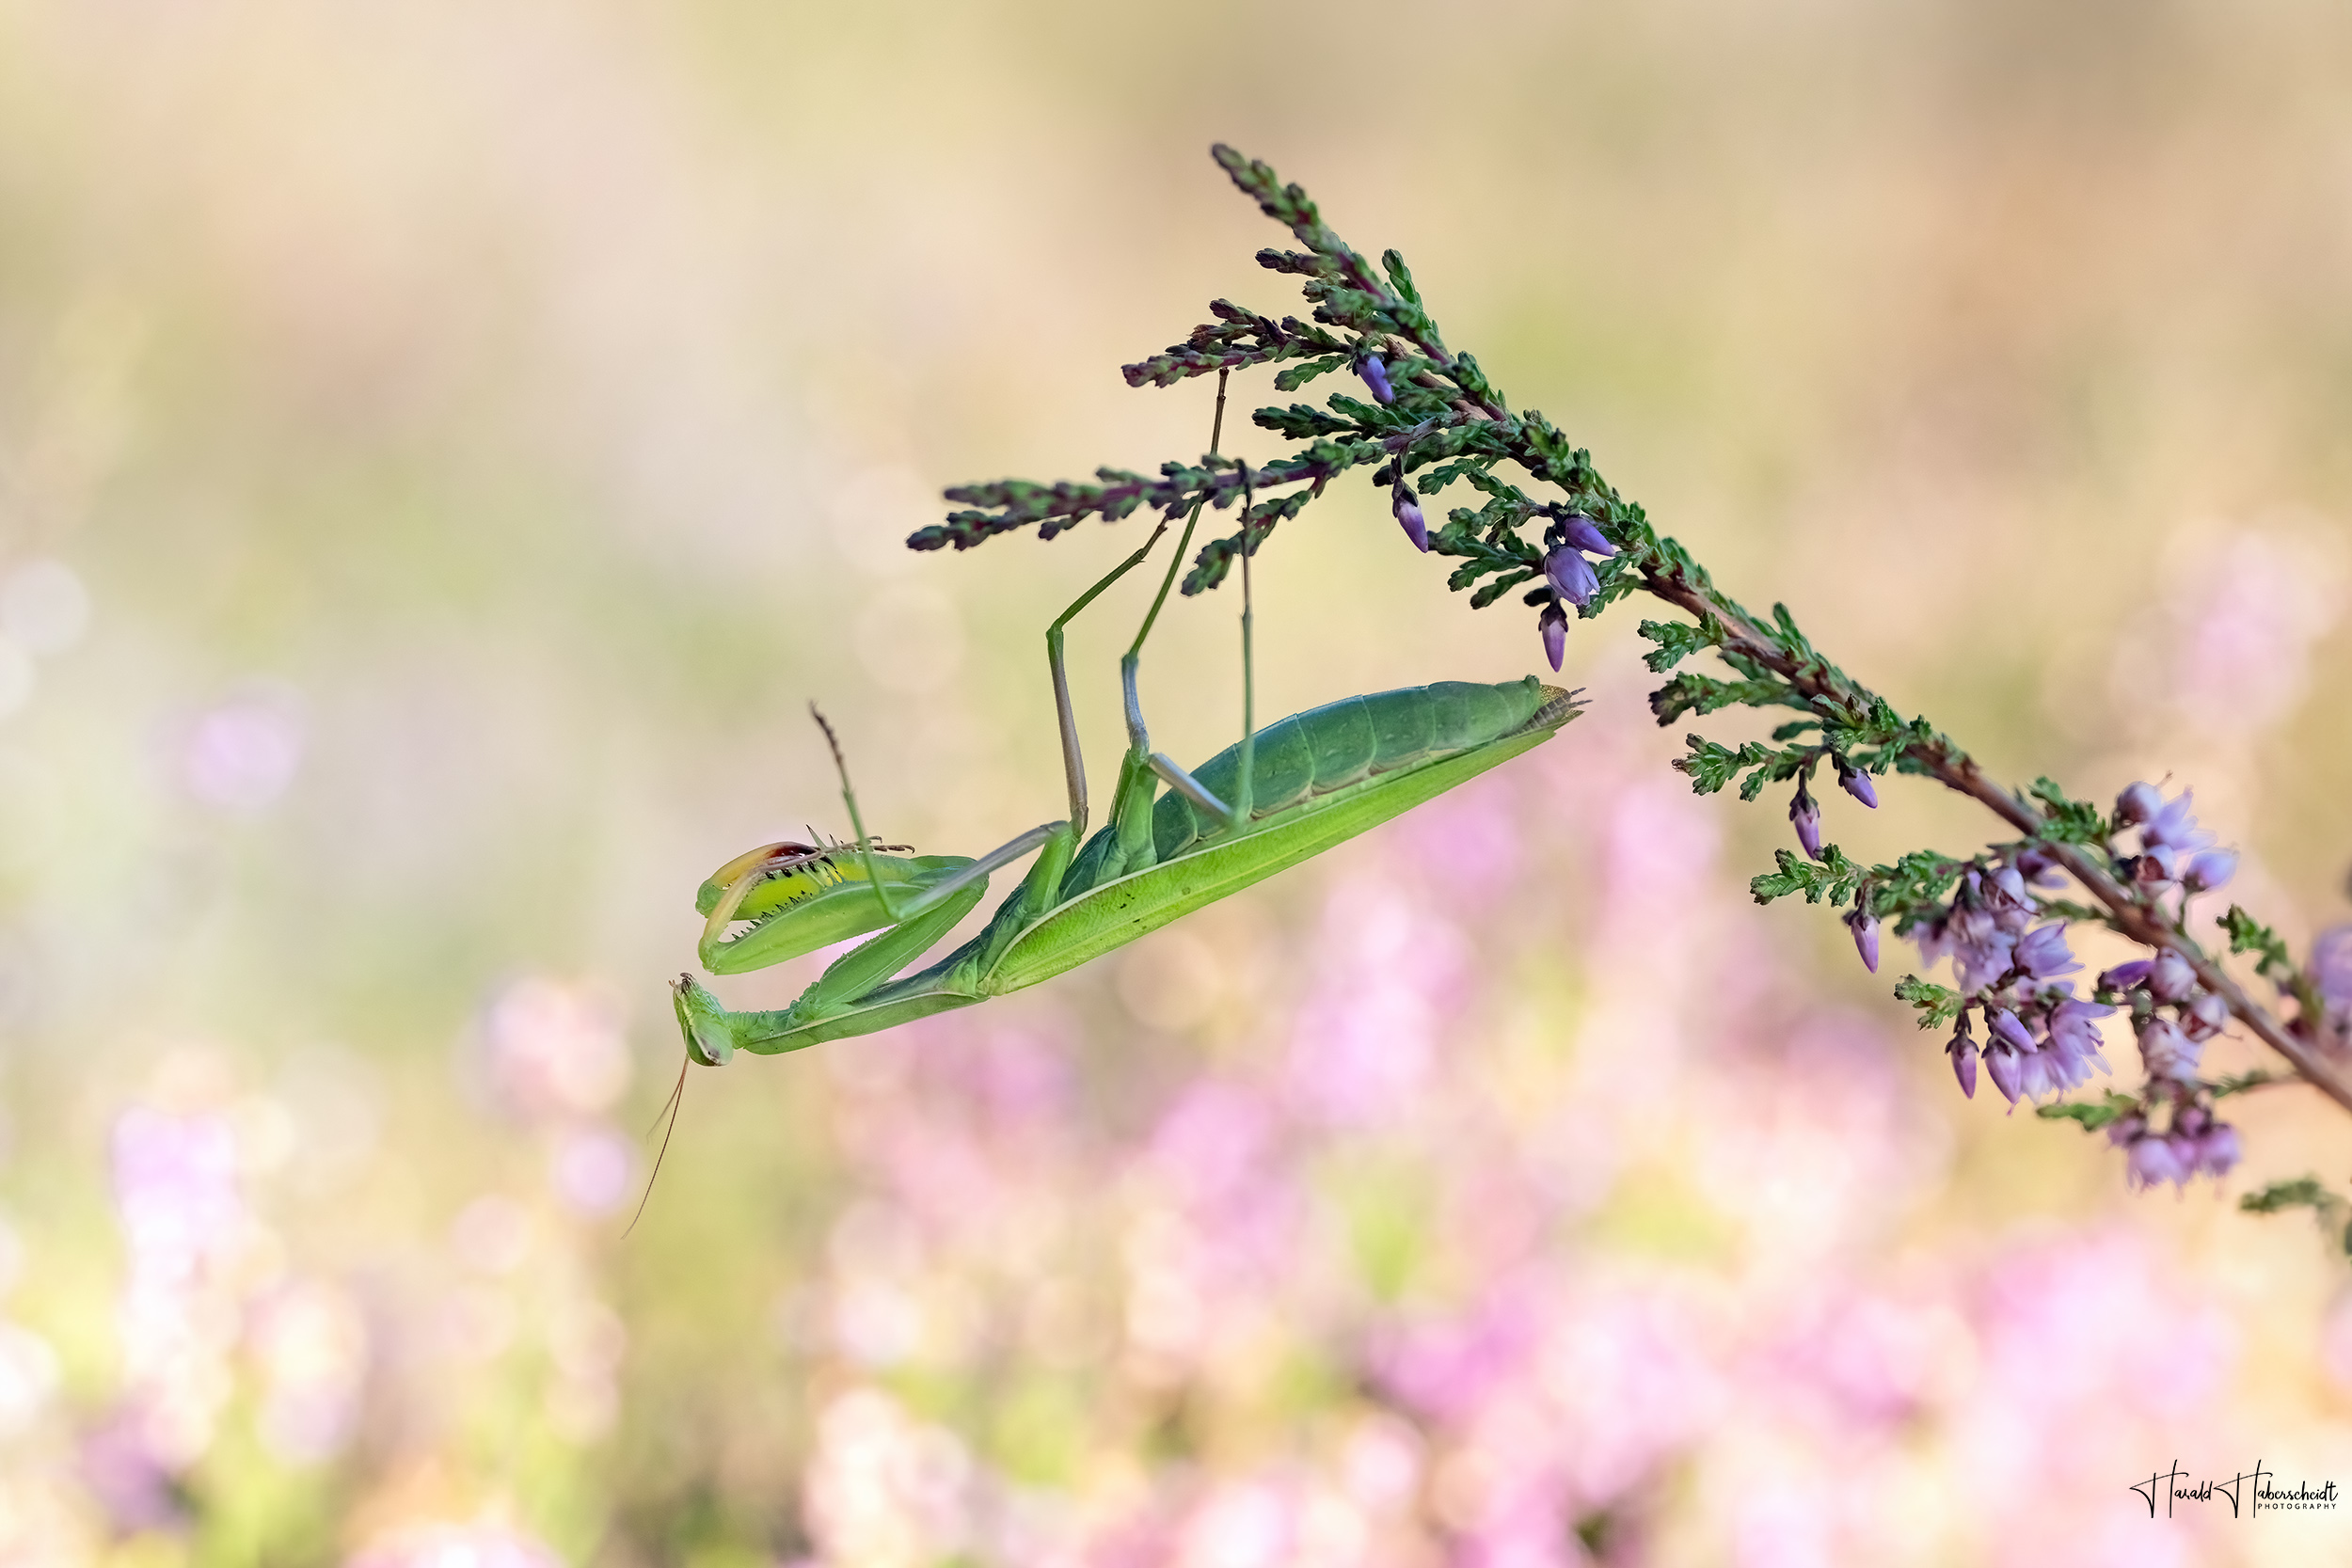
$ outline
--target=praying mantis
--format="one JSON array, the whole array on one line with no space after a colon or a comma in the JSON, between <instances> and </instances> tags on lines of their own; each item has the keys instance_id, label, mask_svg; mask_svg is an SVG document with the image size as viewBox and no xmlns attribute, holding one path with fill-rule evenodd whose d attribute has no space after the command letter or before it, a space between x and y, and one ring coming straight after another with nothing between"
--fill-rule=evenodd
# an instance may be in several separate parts
<instances>
[{"instance_id":1,"label":"praying mantis","mask_svg":"<svg viewBox=\"0 0 2352 1568\"><path fill-rule=\"evenodd\" d=\"M674 1005L691 1062L720 1067L739 1050L766 1055L873 1032L1036 985L1343 842L1548 740L1581 711L1575 695L1529 678L1494 685L1449 682L1342 699L1256 730L1249 562L1255 541L1242 552L1243 732L1240 741L1189 772L1152 748L1136 689L1141 654L1184 555L1200 508L1196 503L1152 606L1120 664L1127 736L1107 824L1088 838L1089 796L1064 661L1064 630L1073 619L1151 554L1168 523L1065 610L1045 633L1069 802L1068 817L1035 828L980 857L922 856L868 838L833 727L816 714L833 751L855 839L846 844L771 843L729 862L702 885L696 906L707 918L699 957L713 974L755 970L873 930L882 933L836 958L793 1003L780 1009L732 1012L689 974L673 985ZM979 904L991 873L1036 851L1036 863L978 934L918 974L900 974Z\"/></svg>"}]
</instances>

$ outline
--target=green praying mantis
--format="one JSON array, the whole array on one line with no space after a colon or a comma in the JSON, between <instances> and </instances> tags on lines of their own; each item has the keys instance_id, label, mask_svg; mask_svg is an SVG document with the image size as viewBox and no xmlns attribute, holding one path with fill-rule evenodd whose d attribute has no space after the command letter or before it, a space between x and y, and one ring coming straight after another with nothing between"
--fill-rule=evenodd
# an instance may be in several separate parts
<instances>
[{"instance_id":1,"label":"green praying mantis","mask_svg":"<svg viewBox=\"0 0 2352 1568\"><path fill-rule=\"evenodd\" d=\"M1255 730L1249 546L1242 552L1243 730L1240 741L1189 772L1152 748L1136 689L1142 650L1182 562L1200 510L1197 503L1141 627L1121 661L1127 738L1107 823L1089 838L1087 783L1065 669L1064 630L1073 618L1152 553L1168 524L1070 605L1045 632L1070 812L979 857L920 856L867 836L837 739L820 713L855 837L847 844L771 843L731 861L703 883L696 905L707 920L698 956L713 974L745 973L875 930L882 933L837 958L786 1008L732 1012L689 974L673 986L675 1011L691 1062L719 1067L739 1050L767 1055L872 1032L1036 985L1340 844L1547 740L1581 711L1575 695L1529 678L1495 685L1447 682L1343 699ZM992 872L1036 851L1036 863L978 934L921 972L900 974L979 904Z\"/></svg>"}]
</instances>

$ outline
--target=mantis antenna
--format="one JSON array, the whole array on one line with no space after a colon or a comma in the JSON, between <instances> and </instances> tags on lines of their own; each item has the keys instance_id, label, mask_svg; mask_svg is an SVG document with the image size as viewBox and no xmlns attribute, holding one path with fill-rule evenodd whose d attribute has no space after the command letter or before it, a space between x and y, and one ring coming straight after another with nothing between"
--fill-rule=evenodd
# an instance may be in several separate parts
<instances>
[{"instance_id":1,"label":"mantis antenna","mask_svg":"<svg viewBox=\"0 0 2352 1568\"><path fill-rule=\"evenodd\" d=\"M653 1169L649 1174L645 1190L628 1226L623 1232L624 1241L631 1233L644 1212L680 1114L688 1067L691 1065L691 1056L682 1057L679 1076L671 1095L647 1129L648 1136L654 1125L660 1125L665 1112L669 1118Z\"/></svg>"}]
</instances>

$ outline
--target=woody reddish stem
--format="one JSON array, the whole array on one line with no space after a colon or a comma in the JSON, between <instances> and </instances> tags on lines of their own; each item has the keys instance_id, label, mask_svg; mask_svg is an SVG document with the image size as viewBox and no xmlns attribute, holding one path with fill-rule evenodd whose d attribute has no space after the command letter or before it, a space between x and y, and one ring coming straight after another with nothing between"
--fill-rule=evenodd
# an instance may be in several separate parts
<instances>
[{"instance_id":1,"label":"woody reddish stem","mask_svg":"<svg viewBox=\"0 0 2352 1568\"><path fill-rule=\"evenodd\" d=\"M2188 964L2203 988L2223 999L2236 1019L2292 1065L2299 1076L2348 1111L2352 1111L2352 1067L2310 1037L2307 1028L2289 1027L2253 999L2183 930L2130 893L2078 846L2043 841L2043 848L2107 910L2112 927L2141 945L2175 953ZM1769 669L1801 693L1857 711L1865 705L1861 694L1822 677L1818 671L1788 657L1775 641L1708 590L1691 581L1677 568L1645 567L1642 586L1655 596L1724 631L1724 648ZM1948 788L1979 801L2025 835L2038 835L2044 820L2014 795L1994 784L1967 753L1940 736L1935 741L1911 743L1904 753Z\"/></svg>"}]
</instances>

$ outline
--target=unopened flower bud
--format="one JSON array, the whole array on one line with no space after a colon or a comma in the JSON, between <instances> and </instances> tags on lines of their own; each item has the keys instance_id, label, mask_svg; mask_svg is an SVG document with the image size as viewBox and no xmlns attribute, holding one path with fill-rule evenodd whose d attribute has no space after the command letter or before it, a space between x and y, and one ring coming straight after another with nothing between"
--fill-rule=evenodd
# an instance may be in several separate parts
<instances>
[{"instance_id":1,"label":"unopened flower bud","mask_svg":"<svg viewBox=\"0 0 2352 1568\"><path fill-rule=\"evenodd\" d=\"M1875 974L1879 966L1880 940L1879 922L1858 906L1845 918L1859 955L1868 971Z\"/></svg>"},{"instance_id":2,"label":"unopened flower bud","mask_svg":"<svg viewBox=\"0 0 2352 1568\"><path fill-rule=\"evenodd\" d=\"M1955 1035L1947 1047L1958 1084L1965 1097L1973 1100L1979 1075L1979 1053L1976 1042L1966 1032L1966 1025L1963 1018L1961 1033Z\"/></svg>"},{"instance_id":3,"label":"unopened flower bud","mask_svg":"<svg viewBox=\"0 0 2352 1568\"><path fill-rule=\"evenodd\" d=\"M1557 672L1562 668L1565 651L1565 640L1568 622L1565 611L1555 602L1546 606L1539 618L1539 627L1545 651L1552 671Z\"/></svg>"},{"instance_id":4,"label":"unopened flower bud","mask_svg":"<svg viewBox=\"0 0 2352 1568\"><path fill-rule=\"evenodd\" d=\"M2184 885L2193 892L2208 891L2224 886L2233 876L2240 857L2235 850L2213 849L2199 853L2192 859L2183 878Z\"/></svg>"},{"instance_id":5,"label":"unopened flower bud","mask_svg":"<svg viewBox=\"0 0 2352 1568\"><path fill-rule=\"evenodd\" d=\"M1800 844L1808 857L1817 861L1821 858L1820 817L1818 805L1810 795L1804 780L1800 778L1797 790L1789 807L1789 817Z\"/></svg>"},{"instance_id":6,"label":"unopened flower bud","mask_svg":"<svg viewBox=\"0 0 2352 1568\"><path fill-rule=\"evenodd\" d=\"M2101 974L2097 983L2101 990L2111 991L2126 990L2146 981L2153 967L2153 960L2139 959L2118 965Z\"/></svg>"},{"instance_id":7,"label":"unopened flower bud","mask_svg":"<svg viewBox=\"0 0 2352 1568\"><path fill-rule=\"evenodd\" d=\"M2142 824L2153 818L2162 808L2162 796L2155 786L2144 782L2137 782L2126 787L2118 798L2115 815L2118 819L2128 824Z\"/></svg>"},{"instance_id":8,"label":"unopened flower bud","mask_svg":"<svg viewBox=\"0 0 2352 1568\"><path fill-rule=\"evenodd\" d=\"M2046 849L2037 847L2029 847L2018 852L2014 862L2015 866L2028 882L2042 882L2055 878L2063 879L2063 868L2056 856Z\"/></svg>"},{"instance_id":9,"label":"unopened flower bud","mask_svg":"<svg viewBox=\"0 0 2352 1568\"><path fill-rule=\"evenodd\" d=\"M1589 554L1605 558L1615 555L1616 547L1601 532L1592 518L1580 514L1572 514L1561 520L1566 543L1575 548Z\"/></svg>"},{"instance_id":10,"label":"unopened flower bud","mask_svg":"<svg viewBox=\"0 0 2352 1568\"><path fill-rule=\"evenodd\" d=\"M2107 1133L2109 1144L2116 1147L2125 1147L2144 1134L2148 1124L2144 1115L2136 1112L2120 1118L2108 1127Z\"/></svg>"},{"instance_id":11,"label":"unopened flower bud","mask_svg":"<svg viewBox=\"0 0 2352 1568\"><path fill-rule=\"evenodd\" d=\"M2198 988L2197 974L2188 960L2176 952L2167 949L2153 959L2148 981L2149 988L2154 996L2165 1002L2180 1003L2194 995Z\"/></svg>"},{"instance_id":12,"label":"unopened flower bud","mask_svg":"<svg viewBox=\"0 0 2352 1568\"><path fill-rule=\"evenodd\" d=\"M1985 1052L1985 1067L1995 1086L2013 1107L2018 1098L2022 1084L2022 1062L2017 1053L2005 1043L1994 1042Z\"/></svg>"},{"instance_id":13,"label":"unopened flower bud","mask_svg":"<svg viewBox=\"0 0 2352 1568\"><path fill-rule=\"evenodd\" d=\"M1429 548L1427 529L1414 491L1409 486L1399 483L1392 491L1392 511L1403 531L1418 550L1426 553Z\"/></svg>"},{"instance_id":14,"label":"unopened flower bud","mask_svg":"<svg viewBox=\"0 0 2352 1568\"><path fill-rule=\"evenodd\" d=\"M1581 608L1588 603L1598 589L1597 578L1589 562L1574 547L1563 544L1547 552L1544 564L1546 575L1552 588L1563 597Z\"/></svg>"},{"instance_id":15,"label":"unopened flower bud","mask_svg":"<svg viewBox=\"0 0 2352 1568\"><path fill-rule=\"evenodd\" d=\"M2028 1030L2010 1009L1992 1006L1987 1013L1990 1033L1997 1036L2022 1053L2032 1053L2038 1049L2037 1043Z\"/></svg>"},{"instance_id":16,"label":"unopened flower bud","mask_svg":"<svg viewBox=\"0 0 2352 1568\"><path fill-rule=\"evenodd\" d=\"M1836 759L1839 784L1851 796L1868 808L1874 809L1879 805L1873 784L1868 774L1841 757Z\"/></svg>"},{"instance_id":17,"label":"unopened flower bud","mask_svg":"<svg viewBox=\"0 0 2352 1568\"><path fill-rule=\"evenodd\" d=\"M1389 404L1394 401L1395 394L1384 362L1380 356L1375 354L1367 356L1359 367L1359 373L1380 404Z\"/></svg>"}]
</instances>

